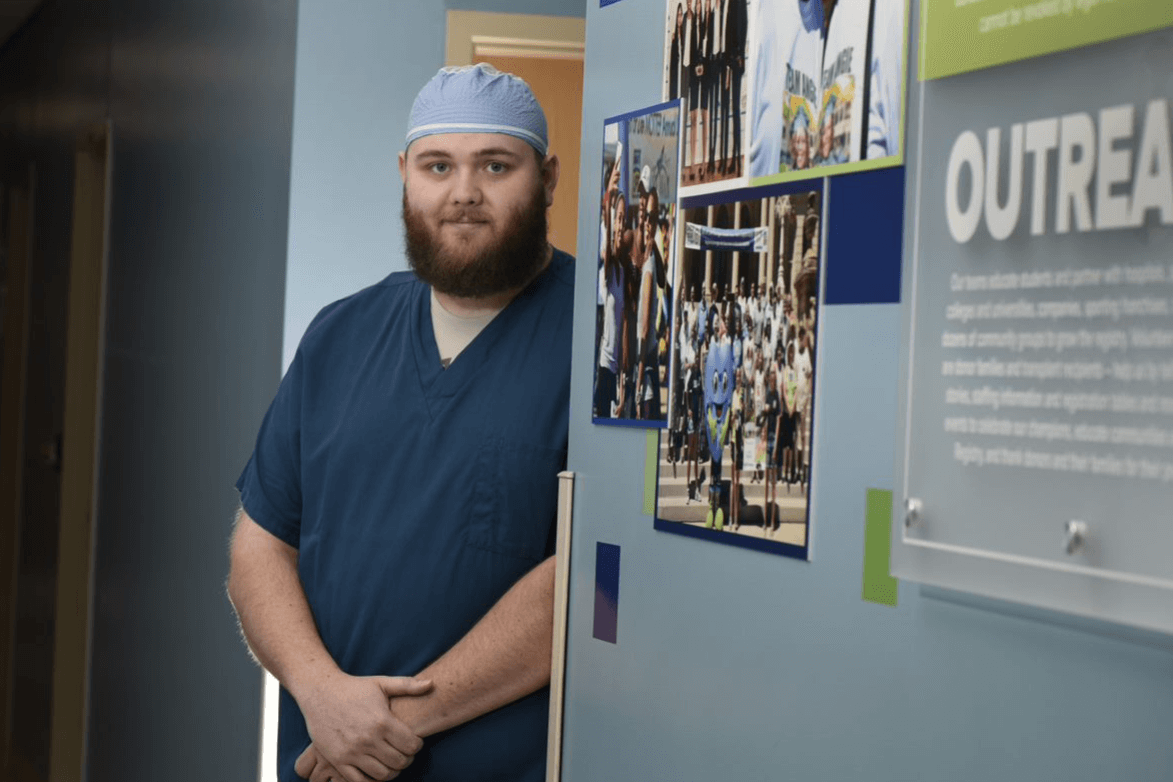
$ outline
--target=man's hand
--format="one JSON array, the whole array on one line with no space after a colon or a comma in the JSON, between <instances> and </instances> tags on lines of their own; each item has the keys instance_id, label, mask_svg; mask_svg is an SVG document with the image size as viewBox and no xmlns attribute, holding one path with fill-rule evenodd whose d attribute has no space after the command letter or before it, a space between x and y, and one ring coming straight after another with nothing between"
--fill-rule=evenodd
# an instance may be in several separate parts
<instances>
[{"instance_id":1,"label":"man's hand","mask_svg":"<svg viewBox=\"0 0 1173 782\"><path fill-rule=\"evenodd\" d=\"M423 741L390 711L388 700L402 696L420 696L431 690L432 682L404 677L356 677L338 673L301 692L299 702L313 744L298 758L294 768L303 778L317 772L319 779L333 778L335 782L365 782L369 779L390 780L410 764L414 756L423 746Z\"/></svg>"},{"instance_id":2,"label":"man's hand","mask_svg":"<svg viewBox=\"0 0 1173 782\"><path fill-rule=\"evenodd\" d=\"M301 777L313 782L330 782L346 778L320 756L312 742L298 759L295 764L295 772Z\"/></svg>"}]
</instances>

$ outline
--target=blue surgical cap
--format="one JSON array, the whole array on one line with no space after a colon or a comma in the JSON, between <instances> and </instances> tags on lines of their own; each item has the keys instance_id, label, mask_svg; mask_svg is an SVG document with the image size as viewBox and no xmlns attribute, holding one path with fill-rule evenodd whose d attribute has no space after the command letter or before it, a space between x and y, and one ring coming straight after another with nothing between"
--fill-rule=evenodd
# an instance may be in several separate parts
<instances>
[{"instance_id":1,"label":"blue surgical cap","mask_svg":"<svg viewBox=\"0 0 1173 782\"><path fill-rule=\"evenodd\" d=\"M407 146L417 139L427 135L457 133L501 133L522 139L544 156L548 149L547 125L544 113L527 83L519 77L499 71L485 62L470 66L442 68L419 92L412 107L406 139Z\"/></svg>"}]
</instances>

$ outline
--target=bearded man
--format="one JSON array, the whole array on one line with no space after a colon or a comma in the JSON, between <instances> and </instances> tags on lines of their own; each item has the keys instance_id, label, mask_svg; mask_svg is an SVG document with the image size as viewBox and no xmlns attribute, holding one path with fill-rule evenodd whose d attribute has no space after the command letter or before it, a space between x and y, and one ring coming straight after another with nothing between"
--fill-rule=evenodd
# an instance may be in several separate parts
<instances>
[{"instance_id":1,"label":"bearded man","mask_svg":"<svg viewBox=\"0 0 1173 782\"><path fill-rule=\"evenodd\" d=\"M399 155L407 254L411 268L325 308L312 322L261 426L255 450L238 483L242 506L231 544L230 595L252 653L282 684L277 764L280 781L438 780L544 780L552 628L553 550L558 473L564 466L567 445L573 258L546 243L546 215L559 177L558 159L547 151L546 118L524 81L483 65L441 71L421 90L413 106L404 152Z\"/></svg>"}]
</instances>

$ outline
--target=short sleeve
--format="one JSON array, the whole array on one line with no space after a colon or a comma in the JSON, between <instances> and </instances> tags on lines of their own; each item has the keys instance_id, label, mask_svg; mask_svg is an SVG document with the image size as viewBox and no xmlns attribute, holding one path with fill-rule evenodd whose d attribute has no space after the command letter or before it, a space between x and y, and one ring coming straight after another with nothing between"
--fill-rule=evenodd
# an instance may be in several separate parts
<instances>
[{"instance_id":1,"label":"short sleeve","mask_svg":"<svg viewBox=\"0 0 1173 782\"><path fill-rule=\"evenodd\" d=\"M254 451L236 484L244 510L256 523L289 545L299 548L302 503L300 459L302 388L304 372L302 355L299 351L282 381L260 428Z\"/></svg>"}]
</instances>

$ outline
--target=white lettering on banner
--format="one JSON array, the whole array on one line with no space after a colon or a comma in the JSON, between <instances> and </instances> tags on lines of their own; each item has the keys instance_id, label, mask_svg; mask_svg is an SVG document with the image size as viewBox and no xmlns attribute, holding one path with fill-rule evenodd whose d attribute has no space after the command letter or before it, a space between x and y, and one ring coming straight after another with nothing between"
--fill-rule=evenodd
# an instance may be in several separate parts
<instances>
[{"instance_id":1,"label":"white lettering on banner","mask_svg":"<svg viewBox=\"0 0 1173 782\"><path fill-rule=\"evenodd\" d=\"M1005 135L999 127L987 128L985 148L977 132L965 129L954 141L946 169L945 209L948 228L956 243L970 242L983 220L991 237L1000 242L1015 233L1023 206L1024 155L1031 155L1030 234L1038 237L1046 232L1048 182L1052 179L1049 151L1056 150L1053 232L1059 234L1141 227L1151 211L1164 224L1173 226L1173 140L1170 135L1169 104L1164 98L1147 102L1138 138L1136 131L1136 107L1128 104L1101 109L1096 116L1085 112L1012 124ZM1008 136L1005 183L1001 178L1004 135ZM962 187L962 172L968 172L968 193Z\"/></svg>"}]
</instances>

